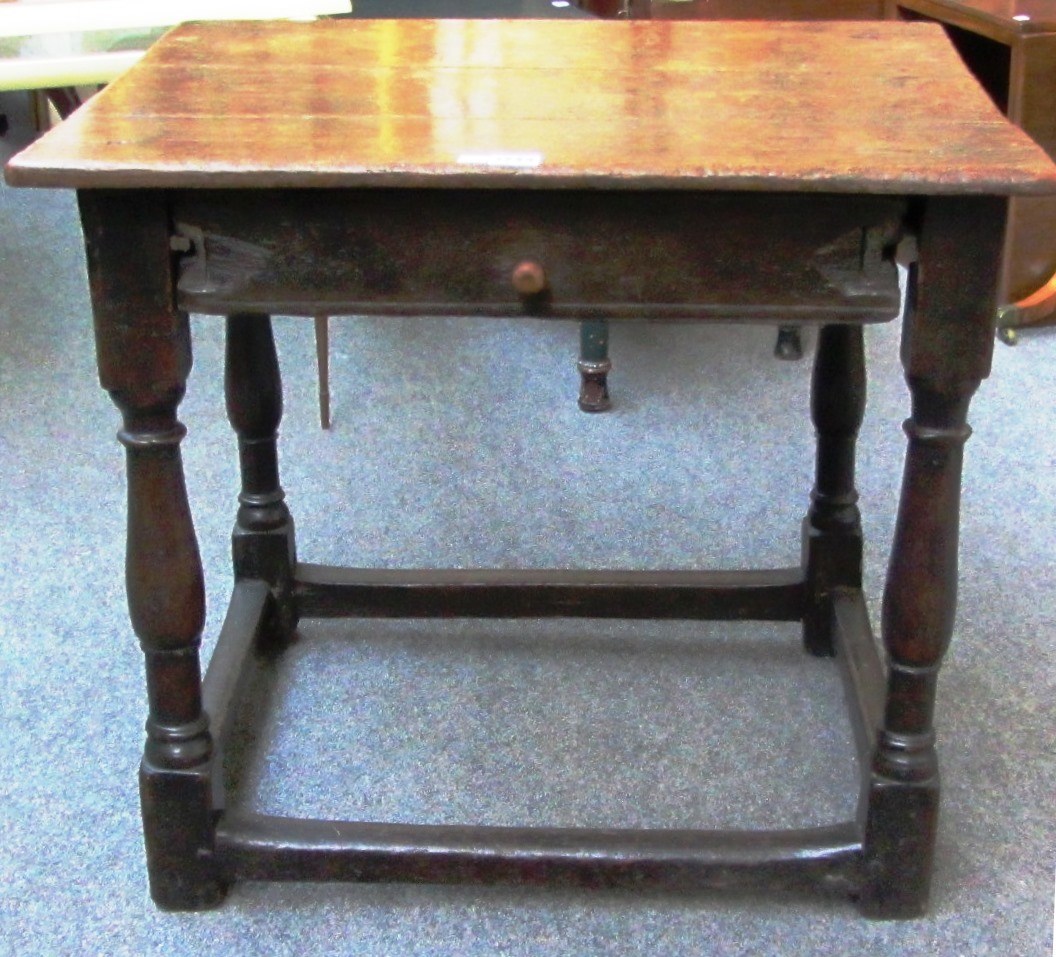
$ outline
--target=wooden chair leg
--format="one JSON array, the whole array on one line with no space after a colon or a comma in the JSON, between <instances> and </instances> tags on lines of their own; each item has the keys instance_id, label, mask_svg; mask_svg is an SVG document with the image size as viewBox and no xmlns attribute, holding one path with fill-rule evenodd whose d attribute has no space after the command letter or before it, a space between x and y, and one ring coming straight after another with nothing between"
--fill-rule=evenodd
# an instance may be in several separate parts
<instances>
[{"instance_id":1,"label":"wooden chair leg","mask_svg":"<svg viewBox=\"0 0 1056 957\"><path fill-rule=\"evenodd\" d=\"M604 320L580 322L580 354L578 365L581 378L579 400L579 408L586 412L600 412L608 410L611 405L606 377L611 370L611 363L608 352L608 322Z\"/></svg>"},{"instance_id":2,"label":"wooden chair leg","mask_svg":"<svg viewBox=\"0 0 1056 957\"><path fill-rule=\"evenodd\" d=\"M53 87L44 91L47 99L55 109L61 119L65 119L83 103L76 87Z\"/></svg>"},{"instance_id":3,"label":"wooden chair leg","mask_svg":"<svg viewBox=\"0 0 1056 957\"><path fill-rule=\"evenodd\" d=\"M331 425L329 371L329 315L315 315L315 336L318 377L318 389L320 422L322 429L329 429Z\"/></svg>"},{"instance_id":4,"label":"wooden chair leg","mask_svg":"<svg viewBox=\"0 0 1056 957\"><path fill-rule=\"evenodd\" d=\"M802 341L799 327L792 325L783 325L778 327L778 332L774 352L775 356L780 359L792 361L801 359L803 355Z\"/></svg>"}]
</instances>

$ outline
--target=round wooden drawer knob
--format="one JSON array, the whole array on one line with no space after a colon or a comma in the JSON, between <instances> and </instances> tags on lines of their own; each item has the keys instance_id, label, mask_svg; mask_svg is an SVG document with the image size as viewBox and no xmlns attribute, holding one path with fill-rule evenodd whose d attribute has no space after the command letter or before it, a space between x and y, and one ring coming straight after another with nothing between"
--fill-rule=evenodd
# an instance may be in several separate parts
<instances>
[{"instance_id":1,"label":"round wooden drawer knob","mask_svg":"<svg viewBox=\"0 0 1056 957\"><path fill-rule=\"evenodd\" d=\"M523 296L537 295L545 290L547 286L547 280L543 268L535 262L525 261L517 265L512 272L512 284L517 293Z\"/></svg>"}]
</instances>

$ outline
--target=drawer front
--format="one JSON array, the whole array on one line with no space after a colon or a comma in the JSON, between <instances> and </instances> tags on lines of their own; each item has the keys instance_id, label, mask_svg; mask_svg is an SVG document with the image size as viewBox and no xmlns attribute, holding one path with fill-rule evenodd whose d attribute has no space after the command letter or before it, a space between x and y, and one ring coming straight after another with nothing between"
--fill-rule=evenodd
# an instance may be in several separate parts
<instances>
[{"instance_id":1,"label":"drawer front","mask_svg":"<svg viewBox=\"0 0 1056 957\"><path fill-rule=\"evenodd\" d=\"M900 200L835 196L778 196L738 194L453 190L294 190L256 193L194 191L172 197L172 214L184 251L178 293L182 308L215 314L249 309L288 314L348 313L524 315L559 318L875 321L893 317L898 307L897 273L889 255L904 213Z\"/></svg>"}]
</instances>

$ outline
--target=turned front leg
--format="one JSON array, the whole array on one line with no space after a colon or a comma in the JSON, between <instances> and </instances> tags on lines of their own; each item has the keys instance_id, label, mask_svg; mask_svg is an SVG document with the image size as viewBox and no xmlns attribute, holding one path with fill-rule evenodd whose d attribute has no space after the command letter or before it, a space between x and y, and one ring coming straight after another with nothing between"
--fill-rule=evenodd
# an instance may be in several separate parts
<instances>
[{"instance_id":1,"label":"turned front leg","mask_svg":"<svg viewBox=\"0 0 1056 957\"><path fill-rule=\"evenodd\" d=\"M804 619L804 643L808 651L819 656L834 654L832 615L834 591L840 587L861 588L862 566L862 536L855 484L855 456L857 435L863 419L866 397L866 382L862 326L831 325L821 328L816 351L811 390L811 409L816 431L816 477L809 510L803 526L803 561L808 588L808 601Z\"/></svg>"},{"instance_id":2,"label":"turned front leg","mask_svg":"<svg viewBox=\"0 0 1056 957\"><path fill-rule=\"evenodd\" d=\"M960 495L963 447L970 433L966 417L972 395L988 372L993 345L993 328L1001 234L994 224L1004 222L1004 201L991 198L929 200L921 220L919 266L912 269L903 334L903 359L911 395L911 415L905 424L908 443L900 502L882 610L882 633L888 668L884 715L863 792L865 867L860 903L864 912L881 918L922 915L927 905L938 822L939 771L932 723L940 664L952 636L956 603Z\"/></svg>"},{"instance_id":3,"label":"turned front leg","mask_svg":"<svg viewBox=\"0 0 1056 957\"><path fill-rule=\"evenodd\" d=\"M130 616L145 655L148 701L147 738L140 776L142 810L152 896L159 905L168 908L197 908L218 902L224 891L207 855L212 843L212 744L207 717L202 708L199 648L205 613L203 574L185 488L179 445L185 430L175 417L181 390L161 396L116 391L111 394L122 412L125 426L118 436L127 449L128 503L126 579Z\"/></svg>"},{"instance_id":4,"label":"turned front leg","mask_svg":"<svg viewBox=\"0 0 1056 957\"><path fill-rule=\"evenodd\" d=\"M122 413L123 427L119 436L127 451L128 501L126 576L129 613L145 657L148 706L147 737L140 775L141 801L151 894L158 905L167 908L199 908L218 903L225 890L213 864L213 745L202 703L199 647L205 614L203 574L184 482L180 446L185 431L176 416L191 363L188 317L174 309L167 215L162 198L150 192L85 191L80 195L94 313L100 379Z\"/></svg>"},{"instance_id":5,"label":"turned front leg","mask_svg":"<svg viewBox=\"0 0 1056 957\"><path fill-rule=\"evenodd\" d=\"M229 419L238 437L242 485L233 537L233 557L236 580L258 579L269 583L273 597L274 623L273 636L280 644L290 640L297 621L292 584L295 555L294 526L279 479L277 437L283 409L281 379L269 315L239 314L228 317L225 374L225 391Z\"/></svg>"}]
</instances>

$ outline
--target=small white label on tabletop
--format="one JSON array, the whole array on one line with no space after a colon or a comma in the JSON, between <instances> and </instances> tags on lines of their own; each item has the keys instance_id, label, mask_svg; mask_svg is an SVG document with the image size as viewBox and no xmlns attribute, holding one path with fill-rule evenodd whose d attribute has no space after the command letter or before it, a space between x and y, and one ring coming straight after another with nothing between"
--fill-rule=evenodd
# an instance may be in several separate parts
<instances>
[{"instance_id":1,"label":"small white label on tabletop","mask_svg":"<svg viewBox=\"0 0 1056 957\"><path fill-rule=\"evenodd\" d=\"M457 160L458 164L503 168L532 168L540 166L544 160L540 152L473 152L459 154Z\"/></svg>"}]
</instances>

